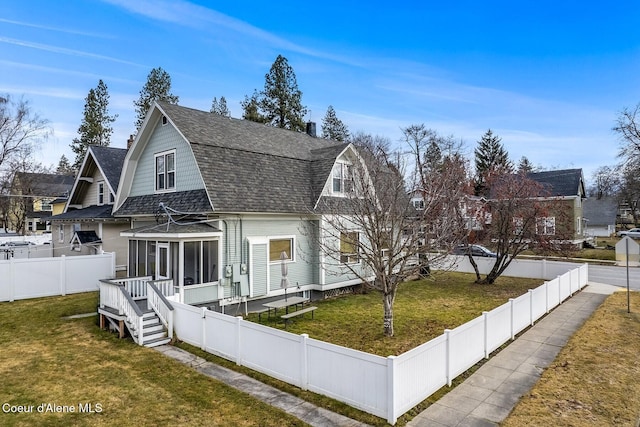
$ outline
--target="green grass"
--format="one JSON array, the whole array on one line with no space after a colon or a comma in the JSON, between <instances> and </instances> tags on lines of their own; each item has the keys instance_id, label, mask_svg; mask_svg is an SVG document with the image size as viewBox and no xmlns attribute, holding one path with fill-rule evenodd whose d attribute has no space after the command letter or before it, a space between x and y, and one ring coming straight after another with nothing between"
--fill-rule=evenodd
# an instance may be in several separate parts
<instances>
[{"instance_id":1,"label":"green grass","mask_svg":"<svg viewBox=\"0 0 640 427\"><path fill-rule=\"evenodd\" d=\"M494 285L474 285L474 275L459 273L440 273L433 278L402 283L399 287L394 306L394 337L385 337L383 333L383 308L381 294L372 290L365 294L351 295L324 301L314 301L314 305L318 306L313 319L306 313L303 318L298 317L287 327L288 331L298 334L307 333L310 337L381 356L398 355L442 334L445 328L452 329L506 302L511 298L515 298L540 285L542 280L500 277ZM273 317L266 321L263 315L262 323L277 328L284 329L283 321ZM249 315L248 320L258 322L258 315Z\"/></svg>"},{"instance_id":2,"label":"green grass","mask_svg":"<svg viewBox=\"0 0 640 427\"><path fill-rule=\"evenodd\" d=\"M131 340L119 340L115 334L100 330L97 326L97 316L65 321L64 316L97 311L97 292L60 297L26 300L0 304L0 404L35 406L35 413L16 414L0 412L0 425L15 426L47 425L51 426L148 425L208 426L213 425L236 426L264 426L305 425L301 421L230 387L203 375L188 367L153 350L135 345ZM75 407L76 413L37 413L37 406L43 403ZM78 404L101 404L102 412L78 414Z\"/></svg>"}]
</instances>

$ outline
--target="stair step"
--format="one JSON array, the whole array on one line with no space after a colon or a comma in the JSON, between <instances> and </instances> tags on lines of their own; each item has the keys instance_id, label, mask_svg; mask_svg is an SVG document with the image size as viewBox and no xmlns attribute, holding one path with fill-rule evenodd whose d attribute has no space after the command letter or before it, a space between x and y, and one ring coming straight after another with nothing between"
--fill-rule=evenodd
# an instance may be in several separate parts
<instances>
[{"instance_id":1,"label":"stair step","mask_svg":"<svg viewBox=\"0 0 640 427\"><path fill-rule=\"evenodd\" d=\"M167 344L171 341L171 339L167 337L163 338L158 338L154 339L144 342L144 346L149 347L154 347L162 345Z\"/></svg>"}]
</instances>

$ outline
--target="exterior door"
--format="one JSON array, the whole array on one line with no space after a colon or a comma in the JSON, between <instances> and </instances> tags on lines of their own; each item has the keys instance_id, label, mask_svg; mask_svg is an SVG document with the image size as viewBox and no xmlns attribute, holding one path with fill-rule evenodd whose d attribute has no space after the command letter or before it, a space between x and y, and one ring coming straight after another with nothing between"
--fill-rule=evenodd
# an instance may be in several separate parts
<instances>
[{"instance_id":1,"label":"exterior door","mask_svg":"<svg viewBox=\"0 0 640 427\"><path fill-rule=\"evenodd\" d=\"M157 244L156 257L156 270L155 275L156 279L166 279L170 277L170 261L169 254L170 254L168 242L160 242Z\"/></svg>"}]
</instances>

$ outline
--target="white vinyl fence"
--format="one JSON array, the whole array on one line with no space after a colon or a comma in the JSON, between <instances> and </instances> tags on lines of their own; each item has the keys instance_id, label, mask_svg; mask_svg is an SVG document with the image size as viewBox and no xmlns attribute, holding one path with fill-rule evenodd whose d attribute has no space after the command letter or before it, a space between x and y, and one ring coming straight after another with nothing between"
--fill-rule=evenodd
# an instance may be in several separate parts
<instances>
[{"instance_id":1,"label":"white vinyl fence","mask_svg":"<svg viewBox=\"0 0 640 427\"><path fill-rule=\"evenodd\" d=\"M0 261L0 301L6 301L60 295L98 290L99 279L115 278L115 253L106 253L98 255L20 259L13 258Z\"/></svg>"},{"instance_id":2,"label":"white vinyl fence","mask_svg":"<svg viewBox=\"0 0 640 427\"><path fill-rule=\"evenodd\" d=\"M453 379L519 333L568 297L586 285L588 269L586 264L570 270L547 263L538 267L538 271L554 271L563 268L565 273L473 320L398 356L381 357L312 339L305 334L297 335L208 310L174 302L174 326L176 335L179 339L212 353L307 390L325 395L385 419L392 424L403 414L443 386L451 383ZM527 270L534 271L532 266L524 264Z\"/></svg>"}]
</instances>

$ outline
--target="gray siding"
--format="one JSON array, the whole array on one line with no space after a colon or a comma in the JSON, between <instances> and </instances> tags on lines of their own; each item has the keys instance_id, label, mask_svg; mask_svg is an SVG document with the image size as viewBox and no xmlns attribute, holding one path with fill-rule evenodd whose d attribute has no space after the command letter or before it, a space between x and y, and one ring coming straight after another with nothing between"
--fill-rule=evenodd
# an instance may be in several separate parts
<instances>
[{"instance_id":1,"label":"gray siding","mask_svg":"<svg viewBox=\"0 0 640 427\"><path fill-rule=\"evenodd\" d=\"M132 184L129 196L136 196L148 194L153 194L155 191L155 154L174 149L176 150L176 191L185 191L203 189L204 185L191 150L188 144L171 124L163 125L158 123L140 157Z\"/></svg>"}]
</instances>

